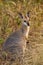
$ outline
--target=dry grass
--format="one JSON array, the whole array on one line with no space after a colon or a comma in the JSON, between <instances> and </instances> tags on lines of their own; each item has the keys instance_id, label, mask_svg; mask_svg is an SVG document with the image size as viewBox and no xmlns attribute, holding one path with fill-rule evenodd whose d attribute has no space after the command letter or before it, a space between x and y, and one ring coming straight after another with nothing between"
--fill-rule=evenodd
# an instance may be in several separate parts
<instances>
[{"instance_id":1,"label":"dry grass","mask_svg":"<svg viewBox=\"0 0 43 65\"><path fill-rule=\"evenodd\" d=\"M27 48L24 59L25 60L24 65L43 65L43 0L28 0L30 1L26 0L21 1L23 0L19 1L21 0L16 1L18 0L14 1L4 1L0 0L0 50L1 48L2 43L6 40L6 39L9 35L10 34L21 26L20 25L21 20L19 19L18 12L20 12L24 13L24 16L28 10L29 12L30 10L30 31L28 41L29 39L29 43L27 43ZM20 63L17 64L12 63L14 64L9 63L11 64L8 63L10 62L6 60L5 62L3 59L0 59L0 65L18 65ZM15 62L17 63L17 61Z\"/></svg>"}]
</instances>

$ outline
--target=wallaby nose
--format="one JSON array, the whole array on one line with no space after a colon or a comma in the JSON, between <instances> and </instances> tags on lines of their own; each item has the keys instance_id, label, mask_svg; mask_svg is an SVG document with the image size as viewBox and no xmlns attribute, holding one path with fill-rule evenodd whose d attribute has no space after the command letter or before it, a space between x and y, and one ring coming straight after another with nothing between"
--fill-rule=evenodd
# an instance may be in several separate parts
<instances>
[{"instance_id":1,"label":"wallaby nose","mask_svg":"<svg viewBox=\"0 0 43 65\"><path fill-rule=\"evenodd\" d=\"M30 26L29 22L27 22L27 25Z\"/></svg>"}]
</instances>

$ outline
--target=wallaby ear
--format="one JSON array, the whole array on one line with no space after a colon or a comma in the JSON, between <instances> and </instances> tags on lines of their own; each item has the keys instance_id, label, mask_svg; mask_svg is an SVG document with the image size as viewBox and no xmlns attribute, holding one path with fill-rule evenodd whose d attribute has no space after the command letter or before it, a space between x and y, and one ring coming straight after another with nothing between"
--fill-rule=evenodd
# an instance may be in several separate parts
<instances>
[{"instance_id":1,"label":"wallaby ear","mask_svg":"<svg viewBox=\"0 0 43 65\"><path fill-rule=\"evenodd\" d=\"M29 17L29 10L27 13L27 17Z\"/></svg>"},{"instance_id":2,"label":"wallaby ear","mask_svg":"<svg viewBox=\"0 0 43 65\"><path fill-rule=\"evenodd\" d=\"M29 12L30 14L29 10L26 15L26 16L29 21Z\"/></svg>"},{"instance_id":3,"label":"wallaby ear","mask_svg":"<svg viewBox=\"0 0 43 65\"><path fill-rule=\"evenodd\" d=\"M23 20L23 15L20 13L18 13L21 19L22 18Z\"/></svg>"}]
</instances>

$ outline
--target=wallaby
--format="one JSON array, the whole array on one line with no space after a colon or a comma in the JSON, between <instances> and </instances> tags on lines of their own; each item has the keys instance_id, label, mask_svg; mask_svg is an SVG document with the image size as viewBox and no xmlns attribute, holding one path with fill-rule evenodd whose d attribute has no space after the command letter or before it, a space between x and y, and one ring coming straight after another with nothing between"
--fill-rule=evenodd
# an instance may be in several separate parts
<instances>
[{"instance_id":1,"label":"wallaby","mask_svg":"<svg viewBox=\"0 0 43 65\"><path fill-rule=\"evenodd\" d=\"M20 29L14 32L8 37L3 46L3 50L9 52L16 54L15 53L19 56L17 57L21 57L21 54L24 55L26 47L26 44L27 40L30 27L29 20L29 12L25 15L27 16L25 16L20 13L19 14L20 17L22 21L21 20L21 25Z\"/></svg>"}]
</instances>

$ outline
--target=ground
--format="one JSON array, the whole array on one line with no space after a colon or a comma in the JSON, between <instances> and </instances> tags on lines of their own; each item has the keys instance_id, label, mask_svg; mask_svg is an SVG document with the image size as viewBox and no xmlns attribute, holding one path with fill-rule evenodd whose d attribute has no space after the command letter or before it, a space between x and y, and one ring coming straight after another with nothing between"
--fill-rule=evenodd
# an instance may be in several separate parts
<instances>
[{"instance_id":1,"label":"ground","mask_svg":"<svg viewBox=\"0 0 43 65\"><path fill-rule=\"evenodd\" d=\"M5 61L5 53L1 52L2 47L3 43L9 35L10 34L14 31L18 29L20 26L21 19L19 18L18 13L19 12L23 13L25 16L26 12L28 12L29 10L30 14L30 22L29 20L30 26L30 32L29 33L27 47L26 52L24 58L24 62L25 60L24 65L43 65L43 0L28 0L30 1L26 0L20 1L21 0L15 1L10 1L12 0L6 1L7 0L4 1L0 0L0 58L1 56L0 61L0 65L18 65L20 64L16 62L19 60L16 60L15 64L14 61L10 60L12 61L8 61L7 58ZM3 53L3 57L2 55Z\"/></svg>"}]
</instances>

